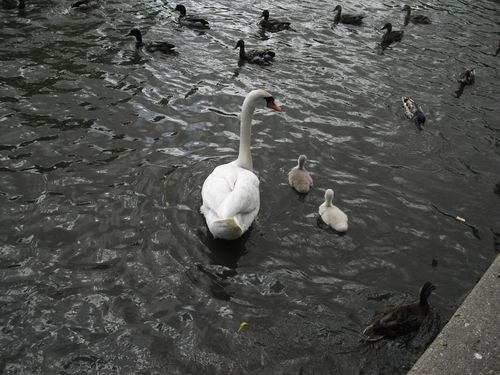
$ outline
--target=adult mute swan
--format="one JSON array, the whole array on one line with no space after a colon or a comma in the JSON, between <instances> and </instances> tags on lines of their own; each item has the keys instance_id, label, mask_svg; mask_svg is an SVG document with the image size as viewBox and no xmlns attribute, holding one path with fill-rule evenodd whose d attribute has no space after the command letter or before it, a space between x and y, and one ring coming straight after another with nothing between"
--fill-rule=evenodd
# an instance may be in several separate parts
<instances>
[{"instance_id":1,"label":"adult mute swan","mask_svg":"<svg viewBox=\"0 0 500 375\"><path fill-rule=\"evenodd\" d=\"M239 152L238 158L232 162L217 166L204 182L202 189L202 201L201 212L205 217L209 229L214 237L229 240L237 239L249 228L257 214L260 206L259 179L252 171L253 167L250 147L251 141L251 124L254 111L257 105L261 103L274 110L281 111L280 107L274 102L274 98L265 90L257 89L248 93L243 103L241 115Z\"/></svg>"}]
</instances>

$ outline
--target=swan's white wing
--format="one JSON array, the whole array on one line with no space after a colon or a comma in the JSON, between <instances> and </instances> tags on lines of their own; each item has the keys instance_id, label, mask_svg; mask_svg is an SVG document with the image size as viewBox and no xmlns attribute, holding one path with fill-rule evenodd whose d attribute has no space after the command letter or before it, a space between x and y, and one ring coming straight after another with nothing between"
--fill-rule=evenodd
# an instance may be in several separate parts
<instances>
[{"instance_id":1,"label":"swan's white wing","mask_svg":"<svg viewBox=\"0 0 500 375\"><path fill-rule=\"evenodd\" d=\"M259 181L256 175L250 171L230 164L226 164L217 167L207 178L204 183L202 190L203 210L212 210L219 219L223 219L250 214L258 210L260 206L259 185Z\"/></svg>"}]
</instances>

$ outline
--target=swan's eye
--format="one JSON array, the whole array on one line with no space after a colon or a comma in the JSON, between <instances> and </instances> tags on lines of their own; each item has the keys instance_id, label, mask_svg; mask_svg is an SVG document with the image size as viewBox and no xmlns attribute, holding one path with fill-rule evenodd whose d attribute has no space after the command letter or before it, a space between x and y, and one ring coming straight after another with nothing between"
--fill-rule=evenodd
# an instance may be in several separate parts
<instances>
[{"instance_id":1,"label":"swan's eye","mask_svg":"<svg viewBox=\"0 0 500 375\"><path fill-rule=\"evenodd\" d=\"M267 105L271 105L270 104L274 103L274 98L272 97L267 97L263 99L267 100L266 101Z\"/></svg>"}]
</instances>

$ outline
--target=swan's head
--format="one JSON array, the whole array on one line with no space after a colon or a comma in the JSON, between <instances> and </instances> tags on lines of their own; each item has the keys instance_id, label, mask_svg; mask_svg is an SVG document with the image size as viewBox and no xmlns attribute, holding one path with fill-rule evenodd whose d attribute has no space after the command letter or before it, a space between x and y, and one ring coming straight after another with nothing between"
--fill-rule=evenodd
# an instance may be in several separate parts
<instances>
[{"instance_id":1,"label":"swan's head","mask_svg":"<svg viewBox=\"0 0 500 375\"><path fill-rule=\"evenodd\" d=\"M303 154L299 156L298 161L298 165L299 169L304 169L305 163L307 159L307 157Z\"/></svg>"},{"instance_id":2,"label":"swan's head","mask_svg":"<svg viewBox=\"0 0 500 375\"><path fill-rule=\"evenodd\" d=\"M184 5L180 4L178 6L177 4L174 11L179 11L182 16L185 16L186 14L186 9Z\"/></svg>"},{"instance_id":3,"label":"swan's head","mask_svg":"<svg viewBox=\"0 0 500 375\"><path fill-rule=\"evenodd\" d=\"M262 89L256 89L247 94L246 100L250 100L250 101L255 103L258 105L260 101L259 99L263 99L265 102L267 107L280 112L282 111L281 107L278 106L275 102L275 100L273 96L266 91Z\"/></svg>"},{"instance_id":4,"label":"swan's head","mask_svg":"<svg viewBox=\"0 0 500 375\"><path fill-rule=\"evenodd\" d=\"M332 204L331 203L333 202L334 194L333 190L331 189L327 189L325 193L325 202Z\"/></svg>"},{"instance_id":5,"label":"swan's head","mask_svg":"<svg viewBox=\"0 0 500 375\"><path fill-rule=\"evenodd\" d=\"M130 32L126 35L129 36L133 36L135 37L137 41L142 41L142 35L139 29L135 28L134 28L130 30Z\"/></svg>"},{"instance_id":6,"label":"swan's head","mask_svg":"<svg viewBox=\"0 0 500 375\"><path fill-rule=\"evenodd\" d=\"M405 5L402 9L402 11L406 11L409 12L411 11L411 7L409 5Z\"/></svg>"},{"instance_id":7,"label":"swan's head","mask_svg":"<svg viewBox=\"0 0 500 375\"><path fill-rule=\"evenodd\" d=\"M392 28L392 24L390 23L386 23L382 29L381 30L387 29L389 33L390 31L391 33Z\"/></svg>"},{"instance_id":8,"label":"swan's head","mask_svg":"<svg viewBox=\"0 0 500 375\"><path fill-rule=\"evenodd\" d=\"M269 10L264 10L262 13L261 17L264 17L265 20L268 20L269 16Z\"/></svg>"},{"instance_id":9,"label":"swan's head","mask_svg":"<svg viewBox=\"0 0 500 375\"><path fill-rule=\"evenodd\" d=\"M426 119L425 115L422 111L418 111L415 118L415 122L419 128L423 130L425 127L425 123Z\"/></svg>"},{"instance_id":10,"label":"swan's head","mask_svg":"<svg viewBox=\"0 0 500 375\"><path fill-rule=\"evenodd\" d=\"M342 10L342 9L340 5L337 5L334 9L334 11L338 11L336 10L340 11Z\"/></svg>"}]
</instances>

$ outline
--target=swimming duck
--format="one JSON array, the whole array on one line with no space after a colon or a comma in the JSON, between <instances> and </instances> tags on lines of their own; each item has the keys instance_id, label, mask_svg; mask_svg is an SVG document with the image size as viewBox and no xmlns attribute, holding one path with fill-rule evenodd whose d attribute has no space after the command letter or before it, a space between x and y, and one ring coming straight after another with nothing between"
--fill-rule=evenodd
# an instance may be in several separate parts
<instances>
[{"instance_id":1,"label":"swimming duck","mask_svg":"<svg viewBox=\"0 0 500 375\"><path fill-rule=\"evenodd\" d=\"M2 0L2 7L6 8L7 9L14 9L16 8L21 9L25 9L25 0Z\"/></svg>"},{"instance_id":2,"label":"swimming duck","mask_svg":"<svg viewBox=\"0 0 500 375\"><path fill-rule=\"evenodd\" d=\"M81 10L85 10L98 7L98 1L96 0L78 0L78 1L72 4L72 8L77 8Z\"/></svg>"},{"instance_id":3,"label":"swimming duck","mask_svg":"<svg viewBox=\"0 0 500 375\"><path fill-rule=\"evenodd\" d=\"M229 240L237 239L245 233L251 225L259 210L260 206L259 179L254 173L250 146L251 142L251 128L253 114L257 106L264 105L268 108L278 111L282 109L276 104L274 99L269 93L262 89L257 89L248 93L243 103L240 120L240 138L238 158L234 161L216 167L203 183L201 194L203 203L200 210L205 217L208 227L214 237Z\"/></svg>"},{"instance_id":4,"label":"swimming duck","mask_svg":"<svg viewBox=\"0 0 500 375\"><path fill-rule=\"evenodd\" d=\"M190 17L186 16L186 9L184 5L180 4L176 6L175 11L179 11L180 13L180 17L179 15L178 21L180 25L192 28L201 29L210 29L208 21L204 19L195 17Z\"/></svg>"},{"instance_id":5,"label":"swimming duck","mask_svg":"<svg viewBox=\"0 0 500 375\"><path fill-rule=\"evenodd\" d=\"M377 341L386 338L393 338L417 330L420 326L428 313L429 309L428 299L432 291L435 290L435 286L430 282L426 282L420 289L419 296L419 301L411 304L406 304L400 305L385 311L378 316L373 323L364 329L363 333L367 338L368 341Z\"/></svg>"},{"instance_id":6,"label":"swimming duck","mask_svg":"<svg viewBox=\"0 0 500 375\"><path fill-rule=\"evenodd\" d=\"M387 29L385 30L387 30L385 34L383 36L381 44L383 48L387 47L388 46L392 43L397 41L401 41L403 35L403 31L402 30L396 31L392 31L392 24L390 23L386 23L382 29L381 30Z\"/></svg>"},{"instance_id":7,"label":"swimming duck","mask_svg":"<svg viewBox=\"0 0 500 375\"><path fill-rule=\"evenodd\" d=\"M337 232L346 232L348 228L348 218L346 214L333 204L334 193L332 189L327 189L325 193L325 201L319 207L318 211L323 221Z\"/></svg>"},{"instance_id":8,"label":"swimming duck","mask_svg":"<svg viewBox=\"0 0 500 375\"><path fill-rule=\"evenodd\" d=\"M263 17L263 21L261 19L260 26L267 31L272 32L277 32L285 30L290 30L290 22L274 19L270 19L269 16L269 10L264 10L262 13L261 17Z\"/></svg>"},{"instance_id":9,"label":"swimming duck","mask_svg":"<svg viewBox=\"0 0 500 375\"><path fill-rule=\"evenodd\" d=\"M366 16L362 15L358 15L342 14L342 7L338 4L334 9L334 11L338 11L337 12L334 18L334 24L338 24L340 22L346 24L360 25L362 23L362 19Z\"/></svg>"},{"instance_id":10,"label":"swimming duck","mask_svg":"<svg viewBox=\"0 0 500 375\"><path fill-rule=\"evenodd\" d=\"M458 82L465 85L469 85L474 84L475 80L475 69L466 69L459 77Z\"/></svg>"},{"instance_id":11,"label":"swimming duck","mask_svg":"<svg viewBox=\"0 0 500 375\"><path fill-rule=\"evenodd\" d=\"M161 41L156 41L152 42L144 43L142 39L142 35L139 29L133 28L126 36L134 36L136 39L136 48L144 47L148 52L154 52L158 51L164 53L170 53L174 52L175 45L169 43Z\"/></svg>"},{"instance_id":12,"label":"swimming duck","mask_svg":"<svg viewBox=\"0 0 500 375\"><path fill-rule=\"evenodd\" d=\"M272 50L253 50L246 52L245 49L245 45L243 40L238 40L238 41L234 49L239 48L239 55L240 61L246 61L250 63L258 64L263 65L267 65L271 64L271 60L274 58L275 54Z\"/></svg>"},{"instance_id":13,"label":"swimming duck","mask_svg":"<svg viewBox=\"0 0 500 375\"><path fill-rule=\"evenodd\" d=\"M403 96L402 99L402 103L406 117L410 119L414 119L415 122L418 127L423 130L425 127L425 123L426 119L425 115L422 110L422 109L412 98Z\"/></svg>"},{"instance_id":14,"label":"swimming duck","mask_svg":"<svg viewBox=\"0 0 500 375\"><path fill-rule=\"evenodd\" d=\"M300 155L298 159L298 165L294 167L289 171L288 176L289 185L294 188L298 192L304 194L309 192L310 189L313 184L313 181L311 177L309 172L305 168L305 163L307 159L305 155Z\"/></svg>"},{"instance_id":15,"label":"swimming duck","mask_svg":"<svg viewBox=\"0 0 500 375\"><path fill-rule=\"evenodd\" d=\"M417 24L431 24L431 20L429 17L422 15L411 15L411 8L409 5L405 5L402 10L407 12L405 18L404 23L405 27L410 22Z\"/></svg>"}]
</instances>

